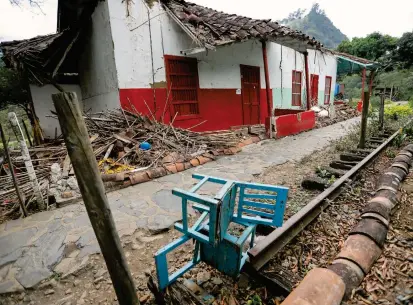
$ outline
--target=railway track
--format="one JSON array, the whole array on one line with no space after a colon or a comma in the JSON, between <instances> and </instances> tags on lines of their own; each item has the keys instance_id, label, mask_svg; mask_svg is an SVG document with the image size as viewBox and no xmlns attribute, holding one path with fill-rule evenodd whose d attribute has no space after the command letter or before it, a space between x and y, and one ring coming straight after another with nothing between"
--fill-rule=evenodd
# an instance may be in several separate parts
<instances>
[{"instance_id":1,"label":"railway track","mask_svg":"<svg viewBox=\"0 0 413 305\"><path fill-rule=\"evenodd\" d=\"M342 193L346 185L351 184L356 178L359 172L377 158L380 154L398 135L399 131L390 135L383 133L369 139L371 144L377 146L369 153L365 150L359 150L364 153L365 157L358 162L354 162L352 166L343 176L338 179L330 186L312 200L298 212L284 222L283 226L274 230L256 245L248 251L249 260L245 266L243 271L253 278L266 286L275 294L287 296L290 292L290 288L282 281L276 278L271 278L267 276L261 271L266 264L312 222ZM350 152L355 154L355 151Z\"/></svg>"}]
</instances>

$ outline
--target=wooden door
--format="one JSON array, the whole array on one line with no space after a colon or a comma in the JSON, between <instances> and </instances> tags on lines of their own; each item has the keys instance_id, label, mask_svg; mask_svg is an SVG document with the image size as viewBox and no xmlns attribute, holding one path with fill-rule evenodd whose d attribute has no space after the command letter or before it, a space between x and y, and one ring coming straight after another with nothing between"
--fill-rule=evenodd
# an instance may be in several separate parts
<instances>
[{"instance_id":1,"label":"wooden door","mask_svg":"<svg viewBox=\"0 0 413 305\"><path fill-rule=\"evenodd\" d=\"M241 75L242 101L243 123L245 125L252 125L261 123L260 122L260 69L259 67L241 65Z\"/></svg>"},{"instance_id":2,"label":"wooden door","mask_svg":"<svg viewBox=\"0 0 413 305\"><path fill-rule=\"evenodd\" d=\"M311 103L313 106L318 104L318 98L319 80L319 75L312 74L311 77Z\"/></svg>"}]
</instances>

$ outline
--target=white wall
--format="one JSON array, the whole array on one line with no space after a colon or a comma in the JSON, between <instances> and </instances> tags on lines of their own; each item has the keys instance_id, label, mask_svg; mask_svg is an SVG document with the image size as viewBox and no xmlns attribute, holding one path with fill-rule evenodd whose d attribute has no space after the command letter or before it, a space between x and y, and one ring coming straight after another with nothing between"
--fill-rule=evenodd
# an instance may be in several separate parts
<instances>
[{"instance_id":1,"label":"white wall","mask_svg":"<svg viewBox=\"0 0 413 305\"><path fill-rule=\"evenodd\" d=\"M330 103L334 103L334 90L336 82L337 65L337 61L334 55L327 53L323 53L319 51L309 50L309 71L310 75L315 74L319 75L319 88L318 105L324 105L325 82L326 76L331 76L332 80L330 96Z\"/></svg>"},{"instance_id":2,"label":"white wall","mask_svg":"<svg viewBox=\"0 0 413 305\"><path fill-rule=\"evenodd\" d=\"M114 49L119 88L152 88L154 81L157 87L166 87L166 79L163 54L181 56L180 51L198 47L191 39L161 7L158 3L154 2L152 7L147 7L145 0L136 0L129 5L129 17L127 13L126 2L115 0L107 0L110 12L110 22L113 35ZM261 73L261 88L265 88L265 83L261 44L257 41L251 40L246 42L218 48L214 51L209 51L189 56L198 59L199 82L201 88L241 88L240 64L259 66ZM268 43L267 47L271 88L273 89L273 98L274 108L306 109L305 93L306 88L304 61L304 56L292 49L273 43ZM336 65L334 57L309 50L309 64L310 74L317 72L320 80L319 88L324 95L325 75L333 76L332 89L335 83ZM292 92L292 70L302 71L302 107L291 106ZM319 101L323 100L325 96L319 96Z\"/></svg>"},{"instance_id":3,"label":"white wall","mask_svg":"<svg viewBox=\"0 0 413 305\"><path fill-rule=\"evenodd\" d=\"M260 74L261 88L265 89L265 79L261 43L256 41L251 40L244 42L219 48L215 51L204 52L190 57L196 57L198 60L198 67L200 88L210 88L241 89L241 83L240 64L260 67Z\"/></svg>"},{"instance_id":4,"label":"white wall","mask_svg":"<svg viewBox=\"0 0 413 305\"><path fill-rule=\"evenodd\" d=\"M114 43L112 39L112 35L109 14L108 1L99 1L97 6L92 16L92 21L90 22L85 41L86 43L84 50L79 62L79 75L82 93L84 100L85 108L90 109L95 112L105 109L117 108L120 107L118 92L118 80L114 55Z\"/></svg>"},{"instance_id":5,"label":"white wall","mask_svg":"<svg viewBox=\"0 0 413 305\"><path fill-rule=\"evenodd\" d=\"M165 30L164 39L168 35L173 35L175 31L167 31L170 19L156 2L150 11L150 22L148 22L148 8L146 4L143 0L139 0L131 1L129 7L129 17L127 13L126 1L112 0L107 1L110 11L110 22L113 35L114 50L119 88L150 88L153 81L152 75L155 74L155 82L165 81L165 77L161 29L161 22L165 22ZM149 34L149 24L151 31L151 38ZM152 59L154 67L152 72ZM186 40L183 35L181 40ZM152 41L152 53L151 50L151 39ZM176 40L178 44L180 40Z\"/></svg>"},{"instance_id":6,"label":"white wall","mask_svg":"<svg viewBox=\"0 0 413 305\"><path fill-rule=\"evenodd\" d=\"M54 118L46 117L52 115L51 111L55 111L51 95L60 92L52 85L46 85L41 87L34 85L30 85L30 89L36 113L39 119L41 127L46 138L54 138L56 127L58 137L61 133L60 126L58 120ZM79 85L64 85L59 85L66 91L71 92L75 92L82 107L83 107L82 96L81 90Z\"/></svg>"},{"instance_id":7,"label":"white wall","mask_svg":"<svg viewBox=\"0 0 413 305\"><path fill-rule=\"evenodd\" d=\"M153 46L151 55L147 8L142 0L136 0L130 7L130 16L126 17L126 5L117 0L108 0L111 14L111 23L115 47L115 56L118 73L119 88L150 88L153 82L152 75L152 59L155 73L155 83L166 82L164 62L164 54L170 55L183 56L180 51L197 47L190 38L162 8L156 2L150 10L152 42ZM218 48L216 51L210 51L188 56L198 59L199 84L201 88L241 88L240 64L259 66L261 70L261 86L265 89L261 43L256 41L246 41L248 42Z\"/></svg>"}]
</instances>

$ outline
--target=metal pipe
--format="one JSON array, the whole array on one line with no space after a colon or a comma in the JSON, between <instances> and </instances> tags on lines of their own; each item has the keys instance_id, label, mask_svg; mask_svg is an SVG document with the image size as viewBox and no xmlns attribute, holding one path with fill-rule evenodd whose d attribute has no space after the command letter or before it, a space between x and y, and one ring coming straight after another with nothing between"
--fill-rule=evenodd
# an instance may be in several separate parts
<instances>
[{"instance_id":1,"label":"metal pipe","mask_svg":"<svg viewBox=\"0 0 413 305\"><path fill-rule=\"evenodd\" d=\"M255 269L259 270L278 252L297 235L321 213L331 202L331 198L337 196L342 185L355 175L360 170L376 157L399 133L399 130L391 136L381 145L339 179L323 192L317 196L312 200L303 208L299 212L295 214L284 223L282 227L276 229L263 240L254 247L248 251L250 262ZM408 125L413 122L411 119L406 125Z\"/></svg>"},{"instance_id":2,"label":"metal pipe","mask_svg":"<svg viewBox=\"0 0 413 305\"><path fill-rule=\"evenodd\" d=\"M267 105L269 120L269 137L272 138L272 119L273 113L272 108L272 102L271 95L270 82L268 64L267 51L266 42L264 39L262 42L262 49L263 57L264 69L266 88L266 93Z\"/></svg>"},{"instance_id":3,"label":"metal pipe","mask_svg":"<svg viewBox=\"0 0 413 305\"><path fill-rule=\"evenodd\" d=\"M307 110L310 110L311 106L310 101L310 86L309 71L308 56L308 52L304 52L305 65L305 69L306 87L306 96Z\"/></svg>"}]
</instances>

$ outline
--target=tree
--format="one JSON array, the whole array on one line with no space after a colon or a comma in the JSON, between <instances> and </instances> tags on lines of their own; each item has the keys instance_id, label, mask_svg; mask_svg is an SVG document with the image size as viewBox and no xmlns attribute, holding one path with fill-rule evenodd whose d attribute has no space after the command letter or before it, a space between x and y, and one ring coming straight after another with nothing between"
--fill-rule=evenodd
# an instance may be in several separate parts
<instances>
[{"instance_id":1,"label":"tree","mask_svg":"<svg viewBox=\"0 0 413 305\"><path fill-rule=\"evenodd\" d=\"M374 32L363 38L354 38L350 41L344 41L337 47L337 51L346 53L371 60L378 61L390 54L396 49L397 45L397 38L393 37L389 35L383 35L378 32Z\"/></svg>"},{"instance_id":2,"label":"tree","mask_svg":"<svg viewBox=\"0 0 413 305\"><path fill-rule=\"evenodd\" d=\"M29 101L28 93L26 87L19 74L16 72L3 66L0 69L0 111L6 108L10 105L17 105L23 108L27 108L27 105Z\"/></svg>"},{"instance_id":3,"label":"tree","mask_svg":"<svg viewBox=\"0 0 413 305\"><path fill-rule=\"evenodd\" d=\"M401 63L402 67L407 68L413 67L413 31L411 32L407 32L402 35L397 44L397 49L395 53L395 60Z\"/></svg>"},{"instance_id":4,"label":"tree","mask_svg":"<svg viewBox=\"0 0 413 305\"><path fill-rule=\"evenodd\" d=\"M41 143L42 139L40 127L38 121L32 109L32 106L30 102L30 98L26 83L18 73L4 66L0 66L0 111L10 107L11 106L16 106L24 110L29 120L31 125L35 127L34 130L34 135L36 143ZM2 62L1 58L0 62Z\"/></svg>"}]
</instances>

